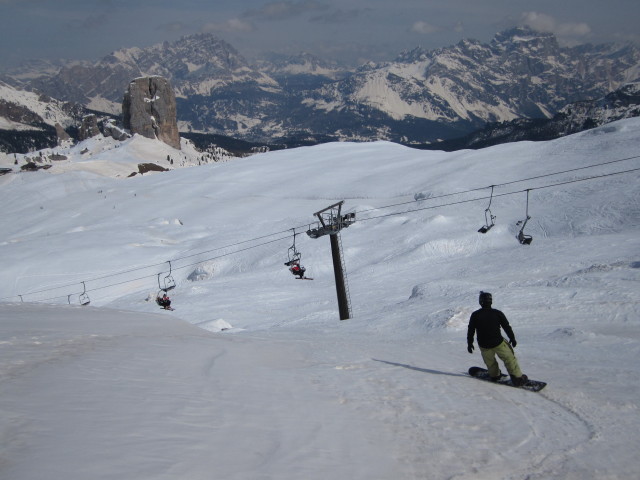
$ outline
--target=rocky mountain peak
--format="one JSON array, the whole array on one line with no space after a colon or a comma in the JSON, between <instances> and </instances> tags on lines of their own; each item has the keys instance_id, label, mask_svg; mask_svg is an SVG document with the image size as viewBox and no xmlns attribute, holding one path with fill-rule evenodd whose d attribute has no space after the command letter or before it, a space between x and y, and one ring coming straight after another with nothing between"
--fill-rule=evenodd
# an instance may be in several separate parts
<instances>
[{"instance_id":1,"label":"rocky mountain peak","mask_svg":"<svg viewBox=\"0 0 640 480\"><path fill-rule=\"evenodd\" d=\"M212 34L206 33L202 33L194 35L181 37L179 40L172 44L167 44L162 46L163 53L168 57L182 58L196 65L215 65L220 68L232 70L249 66L246 60L232 45Z\"/></svg>"},{"instance_id":2,"label":"rocky mountain peak","mask_svg":"<svg viewBox=\"0 0 640 480\"><path fill-rule=\"evenodd\" d=\"M289 55L273 53L267 55L257 61L255 67L259 70L278 80L291 84L292 77L300 77L304 76L311 77L323 77L327 79L334 80L342 77L346 74L346 69L335 62L328 61L308 52L301 52L294 55ZM309 82L307 86L312 85Z\"/></svg>"},{"instance_id":3,"label":"rocky mountain peak","mask_svg":"<svg viewBox=\"0 0 640 480\"><path fill-rule=\"evenodd\" d=\"M413 63L423 61L428 58L430 53L421 47L419 46L410 50L402 51L394 60L394 62L403 63Z\"/></svg>"},{"instance_id":4,"label":"rocky mountain peak","mask_svg":"<svg viewBox=\"0 0 640 480\"><path fill-rule=\"evenodd\" d=\"M494 37L491 42L492 45L503 45L503 46L517 49L521 49L523 45L530 43L535 45L538 44L550 43L556 45L558 44L555 36L549 32L543 32L535 30L527 26L518 26L497 33Z\"/></svg>"},{"instance_id":5,"label":"rocky mountain peak","mask_svg":"<svg viewBox=\"0 0 640 480\"><path fill-rule=\"evenodd\" d=\"M123 120L124 127L130 130L132 134L137 133L147 138L160 140L176 149L180 149L180 140L176 117L176 102L173 90L167 80L158 76L141 77L130 82L122 104Z\"/></svg>"}]
</instances>

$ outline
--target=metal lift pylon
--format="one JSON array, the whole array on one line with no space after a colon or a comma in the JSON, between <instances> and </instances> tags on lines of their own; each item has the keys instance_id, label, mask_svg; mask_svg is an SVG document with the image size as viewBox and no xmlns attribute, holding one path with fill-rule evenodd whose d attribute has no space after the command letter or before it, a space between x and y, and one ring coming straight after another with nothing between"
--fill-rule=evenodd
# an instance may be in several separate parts
<instances>
[{"instance_id":1,"label":"metal lift pylon","mask_svg":"<svg viewBox=\"0 0 640 480\"><path fill-rule=\"evenodd\" d=\"M326 235L330 236L337 296L340 316L340 320L345 320L350 318L350 303L343 259L341 249L341 242L339 236L340 231L355 222L355 213L350 213L342 216L341 210L344 201L341 201L313 214L318 218L317 228L309 228L307 233L310 237L316 239Z\"/></svg>"}]
</instances>

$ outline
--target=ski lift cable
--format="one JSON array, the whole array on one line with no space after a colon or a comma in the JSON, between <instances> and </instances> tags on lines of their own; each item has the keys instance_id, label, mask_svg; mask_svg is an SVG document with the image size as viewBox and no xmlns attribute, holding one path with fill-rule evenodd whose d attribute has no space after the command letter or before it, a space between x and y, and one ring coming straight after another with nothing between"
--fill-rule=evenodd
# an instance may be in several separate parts
<instances>
[{"instance_id":1,"label":"ski lift cable","mask_svg":"<svg viewBox=\"0 0 640 480\"><path fill-rule=\"evenodd\" d=\"M165 261L161 263L155 264L146 265L134 268L128 270L120 271L109 274L103 276L91 278L85 281L89 282L93 282L101 280L115 276L120 276L125 274L134 272L140 270L161 266L168 262ZM50 291L64 288L78 284L74 282L72 283L59 285L52 287L48 287L44 289L39 290L26 293L22 295L33 295ZM7 298L13 298L11 297L4 297Z\"/></svg>"},{"instance_id":2,"label":"ski lift cable","mask_svg":"<svg viewBox=\"0 0 640 480\"><path fill-rule=\"evenodd\" d=\"M491 187L500 187L514 184L548 177L593 168L636 159L640 158L640 155L633 156L614 160L566 170L525 178L497 184L489 186L479 187L463 191L452 193L448 193L424 199L415 200L382 206L359 211L355 212L359 214L365 213L371 211L394 207L415 203L421 201L432 200L449 197L450 196L461 195L478 191Z\"/></svg>"},{"instance_id":3,"label":"ski lift cable","mask_svg":"<svg viewBox=\"0 0 640 480\"><path fill-rule=\"evenodd\" d=\"M183 265L173 269L178 270L198 265L204 262L213 260L221 258L239 253L274 243L279 242L290 239L290 235L279 237L279 238L261 243L230 252L225 253L189 264Z\"/></svg>"},{"instance_id":4,"label":"ski lift cable","mask_svg":"<svg viewBox=\"0 0 640 480\"><path fill-rule=\"evenodd\" d=\"M638 171L640 171L640 168L636 168L623 171L614 172L595 176L554 183L533 188L498 194L494 194L493 197L501 197L531 191L555 187L570 184L613 176ZM399 212L395 212L364 218L357 220L360 222L387 217L420 211L441 208L443 207L486 200L490 198L490 196L483 196L485 197L480 197L437 205L406 210Z\"/></svg>"},{"instance_id":5,"label":"ski lift cable","mask_svg":"<svg viewBox=\"0 0 640 480\"><path fill-rule=\"evenodd\" d=\"M127 270L115 272L101 276L88 279L87 282L93 282L142 270L162 266L169 262L174 262L228 248L259 240L287 232L293 229L289 229L234 243L208 250L199 252L194 254L175 258L161 263L144 265ZM22 295L32 295L65 288L76 285L77 281L72 283L64 284L26 293ZM0 298L0 300L10 299L16 297L14 296ZM145 276L130 281L136 281L142 278L148 278ZM154 277L160 274L153 274ZM207 260L201 260L199 263ZM295 227L299 228L303 227Z\"/></svg>"},{"instance_id":6,"label":"ski lift cable","mask_svg":"<svg viewBox=\"0 0 640 480\"><path fill-rule=\"evenodd\" d=\"M504 186L529 180L531 180L598 167L635 159L640 158L640 155L628 157L557 172L497 184L492 186ZM174 258L173 261L178 261L213 252L219 250L266 238L287 232L292 229L285 230L257 237L243 241L192 254ZM165 262L163 263L144 265L127 270L115 272L98 277L92 278L86 281L92 282L141 270L151 268L162 266ZM424 200L434 200L451 196L464 194L482 190L488 187L479 187L464 191L440 195ZM367 212L415 203L422 200L413 200L413 201L387 205L382 206L370 209L362 210L356 213L362 214ZM75 282L26 293L25 295L33 295L71 286L75 285ZM293 228L293 230L306 228L307 224ZM0 300L14 298L15 296L0 298ZM473 201L479 200L484 198L470 200Z\"/></svg>"},{"instance_id":7,"label":"ski lift cable","mask_svg":"<svg viewBox=\"0 0 640 480\"><path fill-rule=\"evenodd\" d=\"M248 250L291 238L287 236L272 240L231 252L226 253L205 259L199 261L194 263L180 266L172 269L174 271L198 265L203 262L217 259L243 252ZM125 280L123 281L97 287L91 290L94 291L102 290L131 283L156 277L156 275L146 275L138 278ZM58 296L35 300L36 303L67 297L67 295L60 295ZM71 293L70 295L80 294L83 292Z\"/></svg>"},{"instance_id":8,"label":"ski lift cable","mask_svg":"<svg viewBox=\"0 0 640 480\"><path fill-rule=\"evenodd\" d=\"M491 198L484 196L450 203L414 209L360 219L359 221L364 221L391 216L461 204L474 202ZM638 158L639 155L592 165L528 178L495 185L502 186L529 180L596 167ZM626 170L550 184L528 189L532 190L548 188L623 174L640 170L640 168ZM186 256L173 258L172 261L177 261L236 246L288 232L293 228L269 234ZM158 267L164 263L146 265L86 280L88 283L148 268ZM176 270L196 265L200 263L225 256L283 240L290 237L286 236L274 240L226 254L203 260L176 268ZM75 285L75 282L70 284L47 288L32 292L0 298L2 300L42 293ZM429 198L431 200L486 189L487 187L473 189ZM413 201L383 206L373 209L364 210L359 213L409 204L417 202ZM99 287L94 290L141 280L150 277L146 276L121 282L103 287ZM493 195L493 197L500 197L525 192L527 189ZM294 227L293 230L306 228L308 222L303 225ZM62 298L59 296L51 298Z\"/></svg>"},{"instance_id":9,"label":"ski lift cable","mask_svg":"<svg viewBox=\"0 0 640 480\"><path fill-rule=\"evenodd\" d=\"M368 209L356 211L355 214L361 214L373 211L416 203L420 201L428 201L480 191L489 188L500 187L523 182L582 170L621 162L640 158L640 155L629 157L572 169L542 175L534 176L522 179L471 189L464 191L444 194L425 199L386 205ZM490 199L497 197L519 193L527 191L525 190L492 195L435 206L422 208L372 217L364 218L359 218L358 222L362 221L414 211L437 208L462 203L466 203ZM603 178L610 176L633 172L639 170L640 168L635 168L627 170L609 173L560 182L552 184L529 188L531 190L549 188L579 182ZM301 229L306 228L307 224L296 227L296 229Z\"/></svg>"},{"instance_id":10,"label":"ski lift cable","mask_svg":"<svg viewBox=\"0 0 640 480\"><path fill-rule=\"evenodd\" d=\"M224 249L233 247L247 243L271 237L276 235L280 235L284 233L289 232L293 228L289 228L284 230L242 241L227 245L204 251L202 251L189 255L178 257L173 258L172 261L177 261L186 259L205 254ZM296 227L296 229L302 228L304 227Z\"/></svg>"}]
</instances>

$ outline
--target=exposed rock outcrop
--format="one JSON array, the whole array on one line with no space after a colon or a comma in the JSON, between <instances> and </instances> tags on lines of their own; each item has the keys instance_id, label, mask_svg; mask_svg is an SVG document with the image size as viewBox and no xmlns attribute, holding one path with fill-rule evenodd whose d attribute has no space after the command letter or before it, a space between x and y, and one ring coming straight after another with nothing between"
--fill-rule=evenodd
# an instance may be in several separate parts
<instances>
[{"instance_id":1,"label":"exposed rock outcrop","mask_svg":"<svg viewBox=\"0 0 640 480\"><path fill-rule=\"evenodd\" d=\"M79 132L78 136L80 141L82 141L91 138L100 134L98 126L97 116L93 114L90 114L83 117L81 126Z\"/></svg>"},{"instance_id":2,"label":"exposed rock outcrop","mask_svg":"<svg viewBox=\"0 0 640 480\"><path fill-rule=\"evenodd\" d=\"M111 119L103 121L103 134L107 137L111 137L119 141L123 141L130 137L128 133L121 128L117 126L115 120Z\"/></svg>"},{"instance_id":3,"label":"exposed rock outcrop","mask_svg":"<svg viewBox=\"0 0 640 480\"><path fill-rule=\"evenodd\" d=\"M122 108L124 127L133 134L137 133L151 139L158 139L175 148L180 150L180 140L176 117L176 104L175 95L168 80L158 76L136 78L130 83L124 97Z\"/></svg>"},{"instance_id":4,"label":"exposed rock outcrop","mask_svg":"<svg viewBox=\"0 0 640 480\"><path fill-rule=\"evenodd\" d=\"M152 172L164 172L169 170L159 165L152 163L141 163L143 164L138 164L138 170L141 175L145 173Z\"/></svg>"},{"instance_id":5,"label":"exposed rock outcrop","mask_svg":"<svg viewBox=\"0 0 640 480\"><path fill-rule=\"evenodd\" d=\"M70 136L59 123L56 123L55 126L56 133L58 140L58 145L59 145L64 142L71 140Z\"/></svg>"}]
</instances>

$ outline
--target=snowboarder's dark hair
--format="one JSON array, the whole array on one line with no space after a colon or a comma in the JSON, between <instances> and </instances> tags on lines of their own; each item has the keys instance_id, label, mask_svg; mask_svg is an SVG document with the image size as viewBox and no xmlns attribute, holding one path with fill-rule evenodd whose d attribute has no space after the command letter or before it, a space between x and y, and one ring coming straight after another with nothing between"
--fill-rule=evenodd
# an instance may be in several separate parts
<instances>
[{"instance_id":1,"label":"snowboarder's dark hair","mask_svg":"<svg viewBox=\"0 0 640 480\"><path fill-rule=\"evenodd\" d=\"M488 292L481 291L479 295L479 304L484 307L486 306L489 307L492 305L492 294Z\"/></svg>"}]
</instances>

